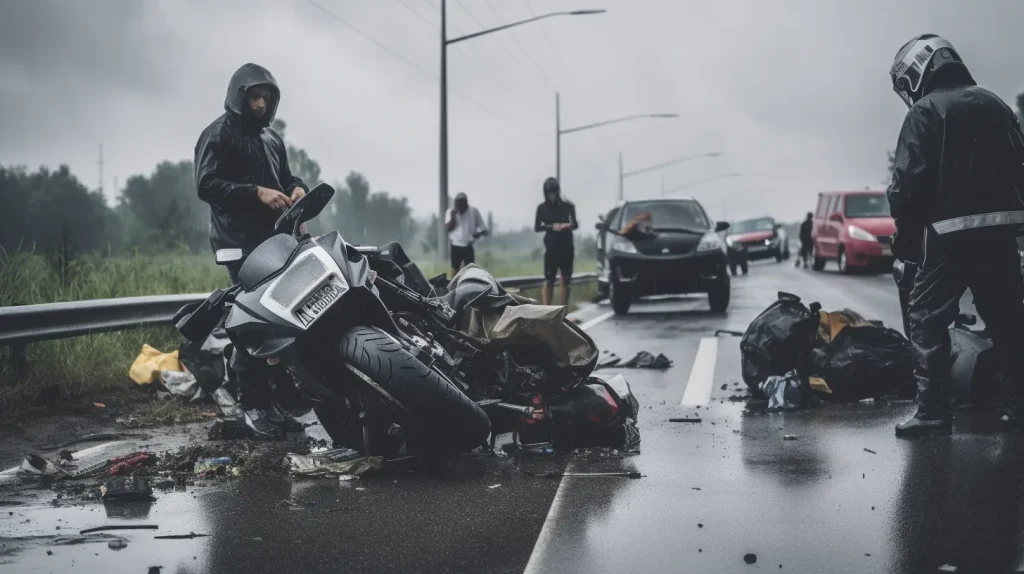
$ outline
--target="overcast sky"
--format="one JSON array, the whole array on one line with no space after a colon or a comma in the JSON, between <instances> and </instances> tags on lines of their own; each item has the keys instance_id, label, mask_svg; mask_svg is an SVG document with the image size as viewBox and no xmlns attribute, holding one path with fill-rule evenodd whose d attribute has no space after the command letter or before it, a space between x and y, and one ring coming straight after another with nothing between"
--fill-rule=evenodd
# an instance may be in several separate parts
<instances>
[{"instance_id":1,"label":"overcast sky","mask_svg":"<svg viewBox=\"0 0 1024 574\"><path fill-rule=\"evenodd\" d=\"M637 121L563 137L563 187L587 228L617 200L617 153L624 152L626 171L692 154L722 152L720 158L700 159L626 181L626 198L659 196L662 177L669 189L711 179L682 193L700 198L714 218L733 218L768 214L790 220L811 209L819 190L882 188L886 150L893 148L905 107L892 91L887 72L897 49L914 34L934 31L953 42L978 80L1009 102L1024 88L1024 1L988 1L670 0L448 0L450 37L560 9L604 8L607 15L554 18L450 47L450 191L469 193L470 202L508 226L529 224L544 180L555 171L554 93L561 91L563 128L633 114L676 111L680 119ZM67 165L90 187L98 185L97 145L104 144L105 187L134 173L148 173L159 160L191 158L198 133L221 112L227 82L234 69L249 60L270 68L283 88L279 116L289 122L288 138L320 161L326 181L341 179L350 169L364 173L374 188L408 196L420 217L436 209L438 188L439 0L314 0L331 15L307 0L6 0L0 10L0 164ZM393 54L356 33L353 28L386 46ZM742 177L713 179L733 171Z\"/></svg>"}]
</instances>

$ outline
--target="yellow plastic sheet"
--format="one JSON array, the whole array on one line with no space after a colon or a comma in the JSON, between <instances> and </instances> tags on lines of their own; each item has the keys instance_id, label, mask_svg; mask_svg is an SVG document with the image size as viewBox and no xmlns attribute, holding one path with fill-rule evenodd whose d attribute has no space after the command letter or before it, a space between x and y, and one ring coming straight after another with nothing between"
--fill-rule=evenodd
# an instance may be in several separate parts
<instances>
[{"instance_id":1,"label":"yellow plastic sheet","mask_svg":"<svg viewBox=\"0 0 1024 574\"><path fill-rule=\"evenodd\" d=\"M131 367L129 373L129 377L138 384L143 385L151 384L159 379L161 371L183 371L176 349L173 353L163 353L145 343L140 354Z\"/></svg>"}]
</instances>

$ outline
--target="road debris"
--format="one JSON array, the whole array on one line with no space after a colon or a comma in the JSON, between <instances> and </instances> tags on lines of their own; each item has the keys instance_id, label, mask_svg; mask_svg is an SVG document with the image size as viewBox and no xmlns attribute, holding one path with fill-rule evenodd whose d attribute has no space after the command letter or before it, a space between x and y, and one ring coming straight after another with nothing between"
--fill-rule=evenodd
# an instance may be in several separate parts
<instances>
[{"instance_id":1,"label":"road debris","mask_svg":"<svg viewBox=\"0 0 1024 574\"><path fill-rule=\"evenodd\" d=\"M579 473L571 472L563 473L563 476L576 477L596 477L600 478L605 477L619 477L633 479L638 479L644 477L639 471L630 471L628 472L606 472L584 473Z\"/></svg>"},{"instance_id":2,"label":"road debris","mask_svg":"<svg viewBox=\"0 0 1024 574\"><path fill-rule=\"evenodd\" d=\"M698 528L703 528L704 525L701 523L699 523L697 524Z\"/></svg>"},{"instance_id":3,"label":"road debris","mask_svg":"<svg viewBox=\"0 0 1024 574\"><path fill-rule=\"evenodd\" d=\"M744 556L744 560L746 564L750 564L751 565L756 563L757 562L757 558L756 554L752 553L749 553Z\"/></svg>"},{"instance_id":4,"label":"road debris","mask_svg":"<svg viewBox=\"0 0 1024 574\"><path fill-rule=\"evenodd\" d=\"M862 404L868 405L872 405L876 402L874 398L866 398L859 401Z\"/></svg>"},{"instance_id":5,"label":"road debris","mask_svg":"<svg viewBox=\"0 0 1024 574\"><path fill-rule=\"evenodd\" d=\"M147 452L136 452L134 453L110 459L106 462L111 465L107 473L110 476L120 476L137 471L146 466L155 462L156 458L154 454Z\"/></svg>"},{"instance_id":6,"label":"road debris","mask_svg":"<svg viewBox=\"0 0 1024 574\"><path fill-rule=\"evenodd\" d=\"M159 525L138 525L132 524L130 525L110 525L91 528L79 531L81 535L104 531L127 530L159 530Z\"/></svg>"},{"instance_id":7,"label":"road debris","mask_svg":"<svg viewBox=\"0 0 1024 574\"><path fill-rule=\"evenodd\" d=\"M383 457L378 456L370 457L360 457L358 452L350 449L334 449L319 453L307 455L302 455L290 453L285 456L285 462L293 476L334 476L347 475L360 476L371 470L379 470L383 468Z\"/></svg>"},{"instance_id":8,"label":"road debris","mask_svg":"<svg viewBox=\"0 0 1024 574\"><path fill-rule=\"evenodd\" d=\"M701 423L703 419L694 417L692 418L670 418L667 422L678 423Z\"/></svg>"},{"instance_id":9,"label":"road debris","mask_svg":"<svg viewBox=\"0 0 1024 574\"><path fill-rule=\"evenodd\" d=\"M618 368L655 369L660 370L668 369L673 365L673 361L669 359L663 354L654 355L646 351L641 351L624 360L613 353L609 353L608 357L602 360L596 365L595 369Z\"/></svg>"},{"instance_id":10,"label":"road debris","mask_svg":"<svg viewBox=\"0 0 1024 574\"><path fill-rule=\"evenodd\" d=\"M784 441L794 441L798 439L800 437L797 435L788 434L783 436Z\"/></svg>"},{"instance_id":11,"label":"road debris","mask_svg":"<svg viewBox=\"0 0 1024 574\"><path fill-rule=\"evenodd\" d=\"M108 548L118 551L123 549L127 547L127 544L125 540L118 538L108 542Z\"/></svg>"},{"instance_id":12,"label":"road debris","mask_svg":"<svg viewBox=\"0 0 1024 574\"><path fill-rule=\"evenodd\" d=\"M192 539L206 537L211 536L207 534L201 534L191 533L186 535L177 535L155 536L154 539L161 540L169 540L188 539Z\"/></svg>"},{"instance_id":13,"label":"road debris","mask_svg":"<svg viewBox=\"0 0 1024 574\"><path fill-rule=\"evenodd\" d=\"M127 477L116 477L107 481L100 489L102 499L108 501L129 501L152 500L152 491L148 479L133 473Z\"/></svg>"},{"instance_id":14,"label":"road debris","mask_svg":"<svg viewBox=\"0 0 1024 574\"><path fill-rule=\"evenodd\" d=\"M55 479L67 477L70 473L59 467L53 462L33 453L27 453L19 469L19 475L25 478L46 478Z\"/></svg>"},{"instance_id":15,"label":"road debris","mask_svg":"<svg viewBox=\"0 0 1024 574\"><path fill-rule=\"evenodd\" d=\"M952 565L947 564L939 567L937 572L948 573L954 573L957 571L957 567Z\"/></svg>"},{"instance_id":16,"label":"road debris","mask_svg":"<svg viewBox=\"0 0 1024 574\"><path fill-rule=\"evenodd\" d=\"M112 433L99 433L97 434L92 434L77 438L58 445L45 445L38 447L41 450L46 451L66 448L78 444L88 442L111 441L124 439L123 435Z\"/></svg>"},{"instance_id":17,"label":"road debris","mask_svg":"<svg viewBox=\"0 0 1024 574\"><path fill-rule=\"evenodd\" d=\"M769 403L766 412L775 412L799 409L805 403L799 378L795 369L781 376L769 376L760 386L761 392L768 397Z\"/></svg>"},{"instance_id":18,"label":"road debris","mask_svg":"<svg viewBox=\"0 0 1024 574\"><path fill-rule=\"evenodd\" d=\"M699 491L703 490L699 487L691 487L691 490Z\"/></svg>"},{"instance_id":19,"label":"road debris","mask_svg":"<svg viewBox=\"0 0 1024 574\"><path fill-rule=\"evenodd\" d=\"M495 485L491 485L487 488L491 489L495 489L501 487L501 484L493 484Z\"/></svg>"},{"instance_id":20,"label":"road debris","mask_svg":"<svg viewBox=\"0 0 1024 574\"><path fill-rule=\"evenodd\" d=\"M863 449L863 450L868 453L872 454L876 454L878 453L870 449L866 448Z\"/></svg>"}]
</instances>

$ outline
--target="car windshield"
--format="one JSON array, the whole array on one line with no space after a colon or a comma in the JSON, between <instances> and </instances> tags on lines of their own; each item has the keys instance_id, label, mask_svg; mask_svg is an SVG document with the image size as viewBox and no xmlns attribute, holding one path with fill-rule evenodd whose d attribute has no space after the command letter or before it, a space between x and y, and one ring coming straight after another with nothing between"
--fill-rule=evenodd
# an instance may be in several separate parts
<instances>
[{"instance_id":1,"label":"car windshield","mask_svg":"<svg viewBox=\"0 0 1024 574\"><path fill-rule=\"evenodd\" d=\"M650 214L652 229L672 229L705 230L711 226L699 205L696 201L674 201L672 202L643 202L628 204L623 208L623 226L627 225L630 221L639 216Z\"/></svg>"},{"instance_id":2,"label":"car windshield","mask_svg":"<svg viewBox=\"0 0 1024 574\"><path fill-rule=\"evenodd\" d=\"M888 200L885 194L871 194L869 195L850 195L845 198L845 216L848 218L859 218L890 217L890 208Z\"/></svg>"},{"instance_id":3,"label":"car windshield","mask_svg":"<svg viewBox=\"0 0 1024 574\"><path fill-rule=\"evenodd\" d=\"M770 218L755 219L739 221L733 224L730 228L730 233L735 234L742 234L763 231L773 231L775 224L774 220Z\"/></svg>"}]
</instances>

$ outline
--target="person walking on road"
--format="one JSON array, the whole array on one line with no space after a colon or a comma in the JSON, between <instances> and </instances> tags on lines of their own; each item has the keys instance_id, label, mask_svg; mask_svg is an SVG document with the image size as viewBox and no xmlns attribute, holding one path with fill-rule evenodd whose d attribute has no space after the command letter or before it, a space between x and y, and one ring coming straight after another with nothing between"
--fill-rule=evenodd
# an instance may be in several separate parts
<instances>
[{"instance_id":1,"label":"person walking on road","mask_svg":"<svg viewBox=\"0 0 1024 574\"><path fill-rule=\"evenodd\" d=\"M799 256L796 262L796 267L803 266L806 270L809 266L809 261L811 258L813 247L813 240L812 236L813 226L813 213L808 212L804 221L801 224L799 232L799 238L801 246Z\"/></svg>"},{"instance_id":2,"label":"person walking on road","mask_svg":"<svg viewBox=\"0 0 1024 574\"><path fill-rule=\"evenodd\" d=\"M225 265L232 284L239 284L239 273L246 256L264 241L274 235L274 225L280 214L308 191L307 185L290 171L283 138L269 127L275 116L280 99L280 90L272 74L261 66L250 63L239 68L230 80L224 105L226 111L202 132L195 148L195 176L198 196L211 207L210 240L217 262ZM303 427L275 402L271 384L274 373L266 362L255 360L236 344L231 360L231 367L238 375L239 401L247 424L257 436L265 437Z\"/></svg>"},{"instance_id":3,"label":"person walking on road","mask_svg":"<svg viewBox=\"0 0 1024 574\"><path fill-rule=\"evenodd\" d=\"M547 306L552 304L555 278L560 275L561 285L561 304L566 307L569 302L571 281L574 262L574 251L573 232L579 228L574 203L561 197L559 181L551 176L543 184L544 202L537 207L535 221L535 231L544 233L544 274L545 282L542 294L542 303Z\"/></svg>"},{"instance_id":4,"label":"person walking on road","mask_svg":"<svg viewBox=\"0 0 1024 574\"><path fill-rule=\"evenodd\" d=\"M895 427L897 436L951 434L952 419L947 391L951 362L949 328L959 313L958 303L967 288L975 295L977 310L991 334L1000 366L1015 396L1002 424L1015 428L1022 401L1024 366L1020 351L1024 338L1024 286L1016 240L1017 231L1024 222L1024 138L1016 114L995 94L978 86L952 44L939 36L927 34L913 38L900 49L890 70L894 89L908 107L895 152L895 167L887 193L897 230L892 242L894 256L917 266L907 301L907 323L913 356L913 374L917 387L917 412L913 418Z\"/></svg>"},{"instance_id":5,"label":"person walking on road","mask_svg":"<svg viewBox=\"0 0 1024 574\"><path fill-rule=\"evenodd\" d=\"M454 277L464 266L475 263L475 253L474 244L477 239L490 233L478 209L469 205L467 195L459 192L455 197L453 209L449 211L448 221L446 223L446 228L449 233L451 276Z\"/></svg>"}]
</instances>

